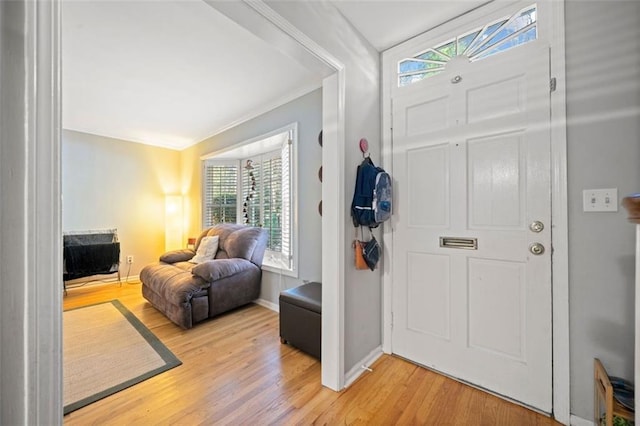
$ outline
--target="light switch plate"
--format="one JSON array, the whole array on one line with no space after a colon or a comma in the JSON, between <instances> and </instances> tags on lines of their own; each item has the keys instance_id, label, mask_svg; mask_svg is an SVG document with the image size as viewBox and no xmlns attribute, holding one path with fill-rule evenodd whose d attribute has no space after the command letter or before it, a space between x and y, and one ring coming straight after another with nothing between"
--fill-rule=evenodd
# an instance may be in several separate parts
<instances>
[{"instance_id":1,"label":"light switch plate","mask_svg":"<svg viewBox=\"0 0 640 426\"><path fill-rule=\"evenodd\" d=\"M618 197L617 188L609 188L607 189L593 189L583 190L583 212L618 212Z\"/></svg>"}]
</instances>

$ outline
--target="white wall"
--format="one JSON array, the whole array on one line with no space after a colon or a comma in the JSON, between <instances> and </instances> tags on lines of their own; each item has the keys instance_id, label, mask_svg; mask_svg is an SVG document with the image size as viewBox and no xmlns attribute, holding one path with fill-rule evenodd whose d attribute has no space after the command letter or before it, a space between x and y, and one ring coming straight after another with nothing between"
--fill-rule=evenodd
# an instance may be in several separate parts
<instances>
[{"instance_id":1,"label":"white wall","mask_svg":"<svg viewBox=\"0 0 640 426\"><path fill-rule=\"evenodd\" d=\"M318 89L275 109L203 141L181 152L183 190L188 198L188 236L198 236L201 231L201 156L223 149L270 132L294 122L298 122L298 147L297 151L298 173L298 198L297 196L299 243L298 256L299 262L298 279L278 273L264 271L260 298L277 305L280 291L300 285L304 280L313 281L321 281L321 219L317 209L321 196L321 184L318 178L318 170L321 165L322 150L317 141L322 125L322 91Z\"/></svg>"},{"instance_id":2,"label":"white wall","mask_svg":"<svg viewBox=\"0 0 640 426\"><path fill-rule=\"evenodd\" d=\"M571 398L571 413L586 419L593 419L593 357L599 357L610 374L633 380L634 356L634 226L626 221L626 211L621 207L617 213L582 213L582 190L596 188L618 188L620 198L640 190L640 1L577 1L569 0L566 4L566 50L569 223Z\"/></svg>"},{"instance_id":3,"label":"white wall","mask_svg":"<svg viewBox=\"0 0 640 426\"><path fill-rule=\"evenodd\" d=\"M127 272L134 277L146 265L158 261L158 257L165 251L165 194L180 194L180 152L127 141L72 131L64 130L62 136L62 159L63 231L80 231L84 230L117 228L121 251L121 279L125 279ZM71 282L113 278L113 275L83 278ZM125 260L127 255L134 255L134 261L130 269Z\"/></svg>"},{"instance_id":4,"label":"white wall","mask_svg":"<svg viewBox=\"0 0 640 426\"><path fill-rule=\"evenodd\" d=\"M345 261L344 340L345 344L344 371L348 372L381 344L381 325L382 321L381 298L381 271L356 271L354 265L352 243L354 236L354 228L348 211L352 199L357 165L361 162L362 156L358 147L359 140L364 137L368 139L372 158L376 164L380 161L380 111L379 54L329 2L293 2L277 1L266 1L269 6L341 62L345 68L345 99L346 121L344 155L345 172L344 189L344 199L345 211L341 212L346 230L344 244L346 256Z\"/></svg>"}]
</instances>

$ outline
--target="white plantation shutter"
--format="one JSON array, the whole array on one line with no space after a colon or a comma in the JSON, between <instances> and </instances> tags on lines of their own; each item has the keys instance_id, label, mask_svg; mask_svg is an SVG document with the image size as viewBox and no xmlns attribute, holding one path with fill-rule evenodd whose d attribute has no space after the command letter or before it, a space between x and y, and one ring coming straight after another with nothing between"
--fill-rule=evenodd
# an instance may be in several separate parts
<instances>
[{"instance_id":1,"label":"white plantation shutter","mask_svg":"<svg viewBox=\"0 0 640 426\"><path fill-rule=\"evenodd\" d=\"M237 151L253 156L241 158L225 153L227 160L210 158L204 161L203 186L203 226L207 227L220 222L232 222L266 228L269 237L263 265L276 268L291 276L297 276L295 255L294 214L293 193L295 188L293 155L296 136L295 124L287 128L251 143L241 144L242 148ZM265 144L269 147L270 151L265 152Z\"/></svg>"},{"instance_id":2,"label":"white plantation shutter","mask_svg":"<svg viewBox=\"0 0 640 426\"><path fill-rule=\"evenodd\" d=\"M236 161L232 164L223 164L211 161L205 161L204 165L203 206L203 227L206 228L218 223L237 223L237 197L238 175L238 167Z\"/></svg>"},{"instance_id":3,"label":"white plantation shutter","mask_svg":"<svg viewBox=\"0 0 640 426\"><path fill-rule=\"evenodd\" d=\"M262 162L263 182L261 194L263 211L262 209L263 227L267 229L269 233L269 239L267 249L273 252L281 252L282 242L282 160L280 156L280 151L264 155Z\"/></svg>"},{"instance_id":4,"label":"white plantation shutter","mask_svg":"<svg viewBox=\"0 0 640 426\"><path fill-rule=\"evenodd\" d=\"M283 246L290 247L290 241L283 241L283 187L289 187L289 182L284 186L283 175L285 169L288 177L289 164L283 167L282 150L274 151L240 161L243 165L242 174L242 197L243 201L242 208L242 223L253 226L264 227L268 232L268 240L267 249L272 258L276 257L280 260ZM249 160L253 169L246 169ZM287 199L287 208L291 204ZM287 238L290 238L290 232L287 232Z\"/></svg>"},{"instance_id":5,"label":"white plantation shutter","mask_svg":"<svg viewBox=\"0 0 640 426\"><path fill-rule=\"evenodd\" d=\"M242 187L241 191L242 197L242 217L238 219L238 223L260 227L262 226L261 213L261 204L260 189L262 186L261 177L262 175L260 157L253 157L250 159L245 159L241 160L242 168ZM248 161L251 161L251 169L247 168Z\"/></svg>"},{"instance_id":6,"label":"white plantation shutter","mask_svg":"<svg viewBox=\"0 0 640 426\"><path fill-rule=\"evenodd\" d=\"M293 269L292 232L292 157L291 153L292 149L292 136L290 131L286 141L283 145L281 151L281 164L286 166L282 168L281 185L282 183L281 203L282 207L281 234L281 249L283 266L287 269Z\"/></svg>"}]
</instances>

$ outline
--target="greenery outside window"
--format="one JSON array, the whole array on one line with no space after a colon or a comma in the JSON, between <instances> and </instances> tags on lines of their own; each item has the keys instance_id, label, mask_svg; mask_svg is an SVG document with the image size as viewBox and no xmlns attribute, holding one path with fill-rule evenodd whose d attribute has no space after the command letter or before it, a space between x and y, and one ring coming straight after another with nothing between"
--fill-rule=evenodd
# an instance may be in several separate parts
<instances>
[{"instance_id":1,"label":"greenery outside window","mask_svg":"<svg viewBox=\"0 0 640 426\"><path fill-rule=\"evenodd\" d=\"M398 87L404 87L440 73L444 70L448 62L458 56L464 56L471 62L483 59L538 39L537 16L537 5L533 4L520 10L516 13L487 23L483 26L461 34L454 38L445 41L398 62Z\"/></svg>"},{"instance_id":2,"label":"greenery outside window","mask_svg":"<svg viewBox=\"0 0 640 426\"><path fill-rule=\"evenodd\" d=\"M204 227L207 228L216 223L236 223L237 219L237 208L238 164L235 162L219 162L205 161L203 175L203 213Z\"/></svg>"}]
</instances>

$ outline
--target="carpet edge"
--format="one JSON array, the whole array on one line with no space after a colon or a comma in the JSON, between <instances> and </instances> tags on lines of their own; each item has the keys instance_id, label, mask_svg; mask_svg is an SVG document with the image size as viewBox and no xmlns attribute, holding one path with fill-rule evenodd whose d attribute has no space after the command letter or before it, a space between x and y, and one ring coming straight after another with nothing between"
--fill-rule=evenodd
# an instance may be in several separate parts
<instances>
[{"instance_id":1,"label":"carpet edge","mask_svg":"<svg viewBox=\"0 0 640 426\"><path fill-rule=\"evenodd\" d=\"M145 340L156 352L161 358L165 364L161 366L90 396L63 406L63 415L67 415L75 411L99 400L107 397L153 377L161 373L182 365L182 363L168 347L162 343L156 335L117 299L86 305L66 310L64 312L110 303L117 309L130 324Z\"/></svg>"}]
</instances>

